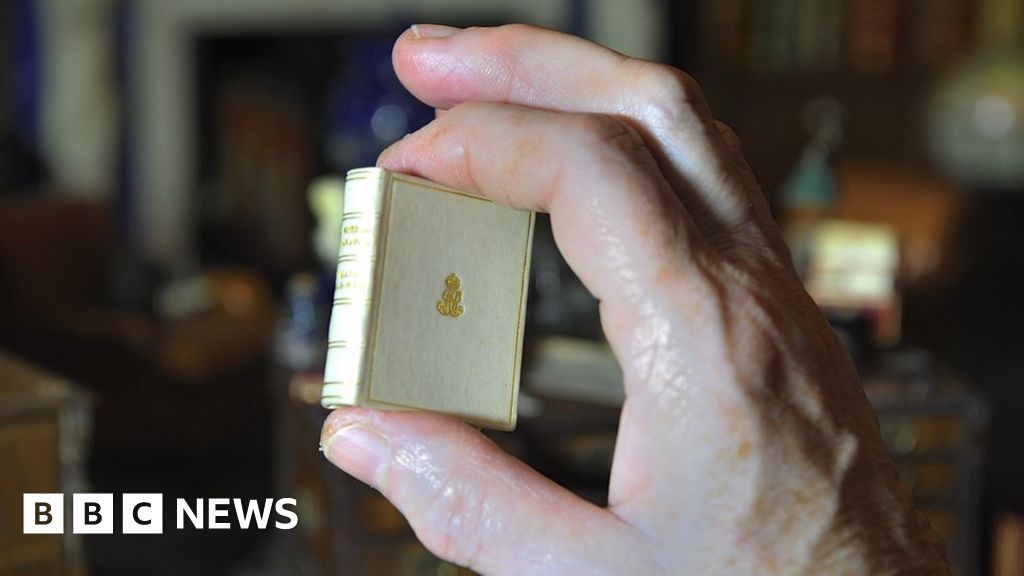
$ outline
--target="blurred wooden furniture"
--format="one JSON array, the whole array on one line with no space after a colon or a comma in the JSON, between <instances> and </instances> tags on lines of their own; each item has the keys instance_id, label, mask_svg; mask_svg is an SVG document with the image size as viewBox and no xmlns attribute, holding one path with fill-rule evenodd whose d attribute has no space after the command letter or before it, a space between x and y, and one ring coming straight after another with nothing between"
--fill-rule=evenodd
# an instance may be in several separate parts
<instances>
[{"instance_id":1,"label":"blurred wooden furniture","mask_svg":"<svg viewBox=\"0 0 1024 576\"><path fill-rule=\"evenodd\" d=\"M991 575L996 576L1024 576L1024 517L1017 514L1004 513L997 519L993 538Z\"/></svg>"},{"instance_id":2,"label":"blurred wooden furniture","mask_svg":"<svg viewBox=\"0 0 1024 576\"><path fill-rule=\"evenodd\" d=\"M273 304L263 281L244 271L205 274L218 297L207 310L172 318L159 315L148 298L130 307L113 301L111 281L118 266L119 245L109 206L58 198L28 198L0 202L0 344L37 364L69 376L95 395L96 405L95 447L101 452L171 450L202 452L248 444L256 438L245 430L269 407L264 381L265 360L274 317Z\"/></svg>"},{"instance_id":3,"label":"blurred wooden furniture","mask_svg":"<svg viewBox=\"0 0 1024 576\"><path fill-rule=\"evenodd\" d=\"M90 423L90 410L87 396L68 381L33 367L4 352L0 352L0 482L0 576L32 576L85 574L80 537L69 532L63 535L26 535L22 533L22 498L25 493L63 493L82 492Z\"/></svg>"},{"instance_id":4,"label":"blurred wooden furniture","mask_svg":"<svg viewBox=\"0 0 1024 576\"><path fill-rule=\"evenodd\" d=\"M963 200L952 187L940 179L914 170L889 168L845 162L838 166L836 175L840 191L834 217L839 219L890 225L900 236L903 284L909 290L920 288L922 284L938 282L941 274L950 275L949 257L954 232L962 210Z\"/></svg>"},{"instance_id":5,"label":"blurred wooden furniture","mask_svg":"<svg viewBox=\"0 0 1024 576\"><path fill-rule=\"evenodd\" d=\"M922 365L927 361L922 357L899 360L882 370L864 374L863 383L877 415L886 448L895 460L901 477L910 488L916 505L947 543L948 558L956 576L974 576L980 573L980 518L981 472L984 456L983 449L989 412L982 398L951 377Z\"/></svg>"}]
</instances>

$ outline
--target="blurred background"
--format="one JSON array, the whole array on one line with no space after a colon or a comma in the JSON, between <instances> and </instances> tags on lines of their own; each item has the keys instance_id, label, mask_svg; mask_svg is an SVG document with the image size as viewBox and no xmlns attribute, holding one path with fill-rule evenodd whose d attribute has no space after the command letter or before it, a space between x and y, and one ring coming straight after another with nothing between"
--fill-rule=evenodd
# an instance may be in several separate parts
<instances>
[{"instance_id":1,"label":"blurred background","mask_svg":"<svg viewBox=\"0 0 1024 576\"><path fill-rule=\"evenodd\" d=\"M1024 575L1024 61L1024 0L436 0L3 0L0 17L0 574L458 574L424 550L390 504L324 463L316 447L325 411L317 406L345 170L373 163L380 149L433 117L399 86L389 63L392 40L412 22L476 25L528 22L583 35L631 55L673 63L701 81L716 116L734 127L784 229L805 284L851 350L878 415L885 440L918 504L945 539L957 575ZM503 447L589 500L604 502L621 392L621 375L601 337L596 304L562 262L542 218L535 246L518 431L491 435ZM21 493L88 491L106 493L159 492L172 499L297 497L300 523L294 530L175 530L169 519L163 536L23 536L20 527Z\"/></svg>"}]
</instances>

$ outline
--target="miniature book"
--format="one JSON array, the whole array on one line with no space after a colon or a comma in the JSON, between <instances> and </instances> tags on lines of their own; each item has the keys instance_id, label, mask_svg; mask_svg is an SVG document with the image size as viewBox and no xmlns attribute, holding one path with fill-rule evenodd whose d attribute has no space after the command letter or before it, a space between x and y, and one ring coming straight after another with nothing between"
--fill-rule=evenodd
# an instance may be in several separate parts
<instances>
[{"instance_id":1,"label":"miniature book","mask_svg":"<svg viewBox=\"0 0 1024 576\"><path fill-rule=\"evenodd\" d=\"M341 238L321 404L328 408L350 405L390 410L420 410L447 414L490 429L513 430L515 425L530 258L535 214L498 205L486 198L380 168L361 168L348 172L344 194Z\"/></svg>"}]
</instances>

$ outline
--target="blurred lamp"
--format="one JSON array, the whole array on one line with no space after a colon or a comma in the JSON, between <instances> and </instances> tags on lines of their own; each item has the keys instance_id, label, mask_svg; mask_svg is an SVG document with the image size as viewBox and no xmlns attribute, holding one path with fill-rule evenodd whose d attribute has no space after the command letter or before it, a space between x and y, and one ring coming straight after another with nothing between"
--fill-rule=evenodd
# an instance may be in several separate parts
<instances>
[{"instance_id":1,"label":"blurred lamp","mask_svg":"<svg viewBox=\"0 0 1024 576\"><path fill-rule=\"evenodd\" d=\"M977 190L1024 190L1024 58L1019 50L1020 3L1001 0L988 0L981 4L979 32L979 51L956 69L938 88L931 103L928 120L929 146L940 168L960 183Z\"/></svg>"}]
</instances>

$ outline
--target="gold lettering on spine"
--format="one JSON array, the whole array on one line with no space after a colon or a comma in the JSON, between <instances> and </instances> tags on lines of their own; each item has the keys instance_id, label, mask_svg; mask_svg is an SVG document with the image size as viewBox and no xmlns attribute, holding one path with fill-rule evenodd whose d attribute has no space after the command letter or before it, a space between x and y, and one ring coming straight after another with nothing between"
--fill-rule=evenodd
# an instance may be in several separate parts
<instances>
[{"instance_id":1,"label":"gold lettering on spine","mask_svg":"<svg viewBox=\"0 0 1024 576\"><path fill-rule=\"evenodd\" d=\"M445 280L445 288L442 294L441 300L436 303L436 309L441 315L456 318L462 315L464 311L462 304L463 293L461 289L461 279L454 273L450 273Z\"/></svg>"},{"instance_id":2,"label":"gold lettering on spine","mask_svg":"<svg viewBox=\"0 0 1024 576\"><path fill-rule=\"evenodd\" d=\"M376 259L377 233L383 202L383 181L378 177L370 177L350 174L346 184L342 220L342 233L340 238L333 305L328 334L328 342L321 404L330 408L358 403L362 383Z\"/></svg>"}]
</instances>

